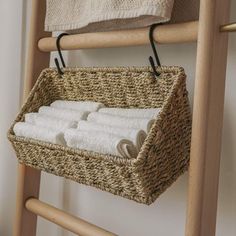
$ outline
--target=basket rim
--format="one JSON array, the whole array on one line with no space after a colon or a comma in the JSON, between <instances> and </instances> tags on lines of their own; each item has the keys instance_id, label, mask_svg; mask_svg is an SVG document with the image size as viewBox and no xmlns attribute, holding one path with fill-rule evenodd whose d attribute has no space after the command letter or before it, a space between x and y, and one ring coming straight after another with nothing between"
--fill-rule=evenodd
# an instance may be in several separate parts
<instances>
[{"instance_id":1,"label":"basket rim","mask_svg":"<svg viewBox=\"0 0 236 236\"><path fill-rule=\"evenodd\" d=\"M46 68L41 72L39 77L34 85L16 118L10 128L7 135L10 141L15 141L28 143L57 150L65 151L71 154L75 154L86 157L100 159L104 161L112 162L119 165L123 165L136 166L141 164L146 161L146 157L148 153L148 147L144 151L142 147L137 157L132 159L128 159L113 155L105 154L101 154L96 152L73 148L69 147L42 141L15 135L13 131L13 127L17 121L25 112L27 103L32 97L37 89L38 85L43 81L48 79L44 77L45 73L53 72L57 73L57 68ZM171 103L171 95L176 92L182 80L186 78L186 76L183 68L178 66L161 66L156 69L161 73L175 73L175 78L167 99L163 102L160 113L158 115L149 133L154 132L153 127L158 127L158 125L164 117L164 113L168 110L168 108ZM122 67L75 67L65 68L63 72L79 72L77 71L86 72L120 72L124 71L125 72L129 71L132 72L152 72L152 68L149 66L145 66L135 67L137 66L126 67L120 66Z\"/></svg>"},{"instance_id":2,"label":"basket rim","mask_svg":"<svg viewBox=\"0 0 236 236\"><path fill-rule=\"evenodd\" d=\"M128 72L126 71L135 72L153 72L153 71L151 66L114 66L116 67L105 66L101 67L97 66L92 66L94 67L67 67L63 68L63 72L79 72L77 71L86 72L118 72ZM175 72L177 74L175 75L181 74L185 74L184 69L183 67L179 66L169 66L163 65L161 66L157 66L156 68L158 72L163 73L171 73ZM41 72L39 77L46 72L54 72L58 73L58 71L56 67L49 67L51 68L46 68Z\"/></svg>"}]
</instances>

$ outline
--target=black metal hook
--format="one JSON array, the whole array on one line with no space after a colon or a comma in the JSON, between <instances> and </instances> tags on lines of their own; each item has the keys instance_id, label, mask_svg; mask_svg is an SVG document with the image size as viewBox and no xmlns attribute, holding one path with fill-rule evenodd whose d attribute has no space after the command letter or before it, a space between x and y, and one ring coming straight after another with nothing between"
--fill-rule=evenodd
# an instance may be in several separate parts
<instances>
[{"instance_id":1,"label":"black metal hook","mask_svg":"<svg viewBox=\"0 0 236 236\"><path fill-rule=\"evenodd\" d=\"M150 26L149 34L149 38L150 42L155 58L156 62L158 66L161 66L160 60L155 46L155 42L154 40L153 33L155 29L158 25L161 25L159 24L154 24ZM160 74L161 73L157 72L155 65L154 60L152 56L150 56L149 59L150 64L153 70L154 75L159 76Z\"/></svg>"},{"instance_id":2,"label":"black metal hook","mask_svg":"<svg viewBox=\"0 0 236 236\"><path fill-rule=\"evenodd\" d=\"M65 68L66 67L62 54L60 46L60 41L62 37L68 35L68 33L63 33L61 34L57 37L56 44L57 49L61 62L63 68ZM54 60L59 74L61 75L65 73L61 70L61 69L57 58L54 59Z\"/></svg>"}]
</instances>

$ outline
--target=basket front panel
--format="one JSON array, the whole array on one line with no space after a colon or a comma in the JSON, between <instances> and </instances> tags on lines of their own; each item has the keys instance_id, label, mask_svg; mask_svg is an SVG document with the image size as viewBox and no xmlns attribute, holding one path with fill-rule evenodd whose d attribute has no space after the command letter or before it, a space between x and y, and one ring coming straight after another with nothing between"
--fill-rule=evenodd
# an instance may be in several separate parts
<instances>
[{"instance_id":1,"label":"basket front panel","mask_svg":"<svg viewBox=\"0 0 236 236\"><path fill-rule=\"evenodd\" d=\"M64 177L75 181L79 183L95 187L102 190L133 200L140 203L148 204L148 195L143 191L141 183L137 176L133 167L122 164L118 164L100 159L76 154L67 150L57 150L53 145L50 147L43 147L34 143L30 143L18 140L12 140L13 145L20 163L24 164L31 167L42 170L55 175Z\"/></svg>"}]
</instances>

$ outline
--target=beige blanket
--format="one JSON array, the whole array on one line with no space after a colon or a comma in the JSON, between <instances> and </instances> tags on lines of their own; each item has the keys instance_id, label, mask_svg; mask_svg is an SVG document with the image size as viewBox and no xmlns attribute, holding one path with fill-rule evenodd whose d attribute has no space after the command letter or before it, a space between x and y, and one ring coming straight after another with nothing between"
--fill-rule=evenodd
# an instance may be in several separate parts
<instances>
[{"instance_id":1,"label":"beige blanket","mask_svg":"<svg viewBox=\"0 0 236 236\"><path fill-rule=\"evenodd\" d=\"M171 18L171 15L173 15L173 21L175 22L192 20L198 18L198 4L199 0L174 0L150 0L47 0L47 9L45 23L45 31L64 31L75 30L78 32L88 32L103 31L119 29L138 28L148 26L154 23L168 22ZM172 14L172 9L174 9L173 14Z\"/></svg>"}]
</instances>

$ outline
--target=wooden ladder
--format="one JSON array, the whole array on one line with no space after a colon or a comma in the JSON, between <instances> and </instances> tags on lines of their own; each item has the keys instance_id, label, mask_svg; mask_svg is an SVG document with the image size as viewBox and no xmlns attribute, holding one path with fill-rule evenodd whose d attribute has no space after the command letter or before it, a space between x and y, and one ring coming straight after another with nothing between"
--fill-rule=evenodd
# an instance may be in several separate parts
<instances>
[{"instance_id":1,"label":"wooden ladder","mask_svg":"<svg viewBox=\"0 0 236 236\"><path fill-rule=\"evenodd\" d=\"M195 89L194 98L193 121L189 185L188 208L186 226L186 236L214 236L215 234L218 188L223 112L227 55L228 34L223 32L236 31L236 24L228 24L229 18L230 0L201 0L199 22L191 22L159 26L154 33L154 38L159 43L177 43L198 41ZM110 236L114 234L38 200L40 185L40 171L20 164L18 168L18 181L16 215L14 226L14 236L36 236L37 215L57 224L74 233L83 236ZM32 0L32 10L30 36L28 52L27 68L24 83L24 98L25 100L41 70L49 66L50 52L56 50L55 39L48 33L44 32L44 20L46 9L46 0ZM84 48L93 48L141 45L148 44L148 28L113 32L90 33L66 36L61 39L61 47L65 50L70 50Z\"/></svg>"}]
</instances>

